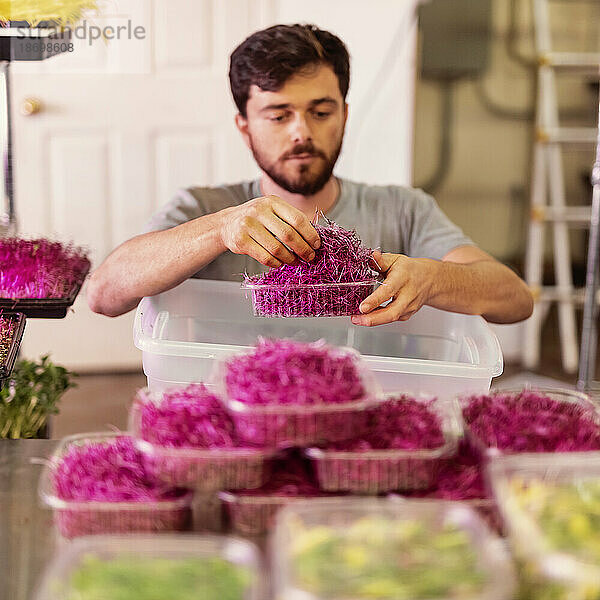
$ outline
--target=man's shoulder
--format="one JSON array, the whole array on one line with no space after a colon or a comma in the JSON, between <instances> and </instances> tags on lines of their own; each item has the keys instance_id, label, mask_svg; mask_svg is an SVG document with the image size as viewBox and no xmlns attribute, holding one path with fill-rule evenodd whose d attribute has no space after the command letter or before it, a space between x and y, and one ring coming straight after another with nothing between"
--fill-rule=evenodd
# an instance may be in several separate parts
<instances>
[{"instance_id":1,"label":"man's shoulder","mask_svg":"<svg viewBox=\"0 0 600 600\"><path fill-rule=\"evenodd\" d=\"M431 196L420 189L402 185L394 184L375 185L342 178L341 180L344 193L348 198L354 198L360 203L364 202L366 203L383 204L389 207L404 210L422 204L428 204L431 200Z\"/></svg>"},{"instance_id":2,"label":"man's shoulder","mask_svg":"<svg viewBox=\"0 0 600 600\"><path fill-rule=\"evenodd\" d=\"M220 208L241 204L253 198L255 194L254 189L257 182L250 180L236 183L216 185L217 186L192 186L178 191L178 196L181 200L194 201L209 210L209 212L213 212L212 207L216 210Z\"/></svg>"}]
</instances>

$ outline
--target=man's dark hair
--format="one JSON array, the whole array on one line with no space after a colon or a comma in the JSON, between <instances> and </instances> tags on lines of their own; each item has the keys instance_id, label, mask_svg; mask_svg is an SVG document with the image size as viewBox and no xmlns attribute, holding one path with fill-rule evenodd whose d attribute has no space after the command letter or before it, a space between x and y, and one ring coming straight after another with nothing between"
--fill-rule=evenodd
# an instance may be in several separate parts
<instances>
[{"instance_id":1,"label":"man's dark hair","mask_svg":"<svg viewBox=\"0 0 600 600\"><path fill-rule=\"evenodd\" d=\"M345 44L334 34L311 25L277 25L254 33L241 43L231 55L229 75L231 90L239 112L246 118L246 107L251 86L256 85L264 91L278 91L290 77L307 67L319 64L329 64L337 76L342 97L346 98L349 85L349 55Z\"/></svg>"}]
</instances>

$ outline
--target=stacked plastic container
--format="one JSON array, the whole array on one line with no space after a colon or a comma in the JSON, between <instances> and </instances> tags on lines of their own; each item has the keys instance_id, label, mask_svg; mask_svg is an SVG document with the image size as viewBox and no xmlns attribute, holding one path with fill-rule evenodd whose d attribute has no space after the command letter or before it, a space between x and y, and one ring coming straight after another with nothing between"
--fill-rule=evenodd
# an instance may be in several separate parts
<instances>
[{"instance_id":1,"label":"stacked plastic container","mask_svg":"<svg viewBox=\"0 0 600 600\"><path fill-rule=\"evenodd\" d=\"M185 598L241 600L264 600L264 577L257 547L246 541L229 537L168 535L154 536L130 535L126 536L96 536L80 539L71 544L48 568L35 596L35 600L70 600L76 598L101 598L105 599L128 598Z\"/></svg>"},{"instance_id":2,"label":"stacked plastic container","mask_svg":"<svg viewBox=\"0 0 600 600\"><path fill-rule=\"evenodd\" d=\"M556 389L511 389L499 389L492 394L491 398L498 396L517 397L523 393L534 393L553 402L571 405L581 410L586 417L600 428L600 411L595 403L585 394L574 390ZM496 457L508 454L513 455L526 453L513 448L502 449L494 445L488 444L480 438L466 420L463 424L466 438L474 449L486 460L491 460ZM460 402L463 408L468 404L469 398L463 397ZM535 427L535 422L525 423L524 427ZM533 432L537 436L543 439L543 429L539 433ZM498 427L503 427L499 422Z\"/></svg>"},{"instance_id":3,"label":"stacked plastic container","mask_svg":"<svg viewBox=\"0 0 600 600\"><path fill-rule=\"evenodd\" d=\"M436 415L441 425L444 441L442 445L433 449L407 450L394 449L353 452L315 448L307 448L306 455L313 461L320 485L325 492L348 492L371 495L393 491L427 489L434 485L441 464L456 455L458 440L461 433L453 404L427 395L419 395L416 399L428 406ZM389 394L386 398L394 398L396 394ZM382 402L387 401L384 395Z\"/></svg>"},{"instance_id":4,"label":"stacked plastic container","mask_svg":"<svg viewBox=\"0 0 600 600\"><path fill-rule=\"evenodd\" d=\"M259 487L267 480L269 473L269 460L275 452L272 448L245 447L241 448L214 448L210 449L187 447L168 447L149 442L143 438L141 423L143 407L149 403L160 404L164 394L144 389L139 391L131 409L129 428L136 441L137 447L152 461L157 474L165 483L173 486L193 488L198 491L208 493L226 489L250 489Z\"/></svg>"},{"instance_id":5,"label":"stacked plastic container","mask_svg":"<svg viewBox=\"0 0 600 600\"><path fill-rule=\"evenodd\" d=\"M600 547L598 543L598 533L600 525L600 455L596 453L573 453L560 455L546 455L508 456L496 459L489 466L491 483L506 526L512 549L519 562L523 597L559 600L594 600L600 598Z\"/></svg>"},{"instance_id":6,"label":"stacked plastic container","mask_svg":"<svg viewBox=\"0 0 600 600\"><path fill-rule=\"evenodd\" d=\"M455 503L437 502L424 503L408 501L400 504L385 500L352 498L341 500L317 500L310 503L295 503L279 513L272 543L276 599L305 600L364 598L426 598L430 599L473 598L500 600L512 600L516 586L512 563L502 543L486 526L473 510Z\"/></svg>"},{"instance_id":7,"label":"stacked plastic container","mask_svg":"<svg viewBox=\"0 0 600 600\"><path fill-rule=\"evenodd\" d=\"M65 456L73 449L95 445L110 444L122 434L107 432L99 432L69 436L62 440L44 468L39 483L39 495L43 503L53 510L55 524L60 535L67 539L94 534L183 531L189 528L191 519L192 492L182 492L172 499L140 501L136 500L115 502L68 500L59 496L55 477Z\"/></svg>"},{"instance_id":8,"label":"stacked plastic container","mask_svg":"<svg viewBox=\"0 0 600 600\"><path fill-rule=\"evenodd\" d=\"M358 396L350 402L302 405L291 401L283 405L247 405L233 395L226 382L228 365L247 358L247 350L214 365L213 387L196 386L163 391L140 390L133 403L130 415L130 430L134 445L165 488L193 490L197 496L202 495L219 509L214 495L227 506L234 530L249 535L266 534L279 507L306 497L357 494L372 495L398 491L414 491L434 486L440 465L455 455L461 433L456 404L424 395L409 399L424 408L439 425L441 442L437 448L410 450L396 449L340 452L326 449L331 442L359 440L370 432L372 419L400 395L383 395L356 351L319 344L286 344L288 349L317 353L331 367L352 371L351 383L340 379L341 389L350 386ZM39 492L44 502L55 511L55 521L62 535L69 538L92 533L180 530L186 527L191 498L185 494L170 503L108 502L72 502L59 498L53 479L62 459L71 447L110 438L105 434L69 437L60 445L43 474ZM168 398L182 397L187 402L189 390L204 394L201 404L209 397L223 406L214 413L200 412L201 427L215 428L214 419L225 418L223 411L228 413L234 426L234 435L225 447L192 447L184 439L181 446L159 440L150 429L145 435L143 420L145 412L152 414ZM266 487L263 494L259 489L269 482L273 461L291 448L296 448L306 474L301 477L298 492L283 482L283 490ZM278 392L287 395L286 387L283 383ZM175 405L170 404L166 409L168 415ZM162 420L159 428L169 427ZM247 493L258 488L258 493Z\"/></svg>"},{"instance_id":9,"label":"stacked plastic container","mask_svg":"<svg viewBox=\"0 0 600 600\"><path fill-rule=\"evenodd\" d=\"M332 441L349 439L361 434L367 427L368 410L378 401L379 389L372 374L366 366L357 352L351 349L330 346L327 353L331 358L343 360L347 359L356 372L364 391L363 397L352 401L329 404L300 405L292 401L288 404L249 405L242 402L231 394L226 383L230 360L224 359L215 363L212 378L218 395L222 400L233 420L237 432L241 439L251 444L269 448L304 446L325 441ZM239 359L245 355L250 357L253 351L241 352L230 358Z\"/></svg>"},{"instance_id":10,"label":"stacked plastic container","mask_svg":"<svg viewBox=\"0 0 600 600\"><path fill-rule=\"evenodd\" d=\"M254 536L273 531L273 523L282 508L322 502L321 495L329 502L347 494L379 494L394 490L414 490L431 485L442 462L455 453L460 433L454 407L441 400L433 403L433 396L449 397L458 392L486 393L492 378L502 372L502 357L496 338L482 319L425 308L407 323L395 323L373 329L355 327L347 317L287 319L256 319L252 304L236 283L190 280L170 291L152 298L145 298L138 307L134 328L135 344L142 350L148 388L138 393L130 412L130 434L136 447L166 488L190 489L169 504L143 506L136 502L67 502L59 497L53 483L53 474L70 445L88 443L95 436L64 440L46 468L40 483L41 498L54 510L57 527L64 537L73 538L92 533L128 533L127 538L106 538L108 545L96 551L105 560L130 537L140 548L146 545L138 532L160 532L163 540L169 531L189 528L191 505L199 502L215 508L226 507L233 530ZM365 391L360 399L323 406L277 405L246 405L227 392L224 373L228 359L248 353L259 337L311 342L323 339L354 362ZM170 447L144 438L141 417L144 407L151 403L159 406L169 391L192 383L209 381L234 424L240 447ZM445 443L435 450L329 453L327 443L361 437L369 427L369 417L385 399L383 392L418 390L423 402L431 403L442 425ZM294 446L307 467L310 495L268 491L272 464ZM73 548L58 568L59 578L69 586L74 565L80 564L77 551ZM219 518L207 508L207 520ZM253 592L248 590L243 600L254 599ZM147 537L149 547L155 547L154 537Z\"/></svg>"}]
</instances>

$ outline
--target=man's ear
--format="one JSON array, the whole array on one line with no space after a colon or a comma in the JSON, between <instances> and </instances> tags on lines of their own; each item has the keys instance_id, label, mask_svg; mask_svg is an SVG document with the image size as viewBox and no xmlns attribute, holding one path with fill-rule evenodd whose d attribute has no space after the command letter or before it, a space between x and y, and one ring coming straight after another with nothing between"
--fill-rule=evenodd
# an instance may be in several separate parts
<instances>
[{"instance_id":1,"label":"man's ear","mask_svg":"<svg viewBox=\"0 0 600 600\"><path fill-rule=\"evenodd\" d=\"M347 102L345 102L344 105L344 125L345 127L346 123L348 117L348 114L349 106Z\"/></svg>"},{"instance_id":2,"label":"man's ear","mask_svg":"<svg viewBox=\"0 0 600 600\"><path fill-rule=\"evenodd\" d=\"M241 134L244 141L248 148L250 148L250 141L248 131L248 120L240 113L235 114L235 123L237 128Z\"/></svg>"}]
</instances>

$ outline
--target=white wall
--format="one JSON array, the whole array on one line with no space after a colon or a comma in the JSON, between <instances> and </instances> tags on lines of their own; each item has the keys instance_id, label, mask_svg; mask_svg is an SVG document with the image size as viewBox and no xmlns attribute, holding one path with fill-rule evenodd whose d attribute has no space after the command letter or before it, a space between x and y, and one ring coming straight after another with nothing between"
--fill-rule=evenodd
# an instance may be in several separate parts
<instances>
[{"instance_id":1,"label":"white wall","mask_svg":"<svg viewBox=\"0 0 600 600\"><path fill-rule=\"evenodd\" d=\"M287 23L298 22L312 22L335 33L347 44L351 57L351 83L348 99L350 110L345 142L337 173L343 176L376 184L394 183L409 184L412 176L412 134L415 65L416 23L415 12L416 0L375 0L367 3L363 0L326 1L320 0L280 0L278 4L274 21Z\"/></svg>"},{"instance_id":2,"label":"white wall","mask_svg":"<svg viewBox=\"0 0 600 600\"><path fill-rule=\"evenodd\" d=\"M13 111L17 210L22 234L53 236L89 247L96 265L118 244L139 232L151 213L168 201L178 187L237 181L255 176L259 172L233 124L235 108L228 89L228 57L233 48L253 31L277 22L311 22L338 33L347 44L352 57L349 124L337 174L360 180L382 183L406 183L410 182L415 28L412 19L414 0L371 0L366 14L363 0L295 1L285 0L110 0L111 17L96 17L91 21L105 26L111 18L123 22L130 18L148 29L145 42L76 44L75 51L41 63L13 65ZM90 313L83 290L73 313L61 322L29 321L22 348L28 358L50 351L55 361L80 371L139 368L140 357L131 340L132 313L112 320ZM37 97L43 104L40 114L25 116L19 111L24 99Z\"/></svg>"}]
</instances>

